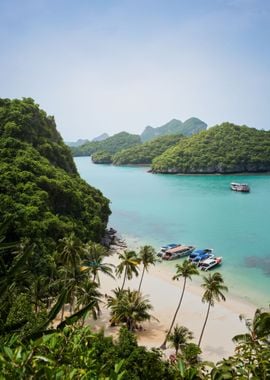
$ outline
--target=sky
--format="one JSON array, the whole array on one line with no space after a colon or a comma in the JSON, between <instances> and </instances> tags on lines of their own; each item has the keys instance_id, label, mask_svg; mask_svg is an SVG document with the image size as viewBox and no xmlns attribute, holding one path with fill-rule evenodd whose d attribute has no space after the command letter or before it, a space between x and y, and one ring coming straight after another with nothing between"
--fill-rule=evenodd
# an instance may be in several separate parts
<instances>
[{"instance_id":1,"label":"sky","mask_svg":"<svg viewBox=\"0 0 270 380\"><path fill-rule=\"evenodd\" d=\"M159 126L174 118L184 121L190 117L198 117L211 126L227 121L260 129L270 129L270 0L70 0L0 0L0 98L32 97L49 115L54 115L58 129L65 141L74 141L81 137L91 139L105 132L111 135L124 130L131 133L141 133L146 125Z\"/></svg>"}]
</instances>

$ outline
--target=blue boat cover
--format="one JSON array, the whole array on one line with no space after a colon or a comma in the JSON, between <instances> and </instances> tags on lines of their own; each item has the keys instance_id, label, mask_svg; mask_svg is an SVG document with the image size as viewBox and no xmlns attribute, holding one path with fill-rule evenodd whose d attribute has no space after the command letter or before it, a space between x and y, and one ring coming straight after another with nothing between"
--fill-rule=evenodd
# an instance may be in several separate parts
<instances>
[{"instance_id":1,"label":"blue boat cover","mask_svg":"<svg viewBox=\"0 0 270 380\"><path fill-rule=\"evenodd\" d=\"M201 249L197 249L199 250L196 250L192 253L195 254L201 254L199 255L206 253L205 250Z\"/></svg>"}]
</instances>

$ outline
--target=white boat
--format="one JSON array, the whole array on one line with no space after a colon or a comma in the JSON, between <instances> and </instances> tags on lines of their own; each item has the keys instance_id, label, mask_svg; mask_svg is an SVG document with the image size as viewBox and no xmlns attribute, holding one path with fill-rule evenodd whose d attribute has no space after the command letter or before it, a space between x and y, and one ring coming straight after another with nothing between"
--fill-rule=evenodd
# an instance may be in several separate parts
<instances>
[{"instance_id":1,"label":"white boat","mask_svg":"<svg viewBox=\"0 0 270 380\"><path fill-rule=\"evenodd\" d=\"M212 268L216 266L221 264L222 262L222 257L212 257L214 258L209 258L200 263L200 269L204 271L207 271Z\"/></svg>"},{"instance_id":2,"label":"white boat","mask_svg":"<svg viewBox=\"0 0 270 380\"><path fill-rule=\"evenodd\" d=\"M248 184L244 183L236 183L232 182L230 185L230 186L233 191L244 192L250 192L250 188Z\"/></svg>"},{"instance_id":3,"label":"white boat","mask_svg":"<svg viewBox=\"0 0 270 380\"><path fill-rule=\"evenodd\" d=\"M187 256L191 253L192 253L195 248L194 246L189 246L181 245L174 248L168 250L163 254L162 259L165 260L172 260L186 256Z\"/></svg>"}]
</instances>

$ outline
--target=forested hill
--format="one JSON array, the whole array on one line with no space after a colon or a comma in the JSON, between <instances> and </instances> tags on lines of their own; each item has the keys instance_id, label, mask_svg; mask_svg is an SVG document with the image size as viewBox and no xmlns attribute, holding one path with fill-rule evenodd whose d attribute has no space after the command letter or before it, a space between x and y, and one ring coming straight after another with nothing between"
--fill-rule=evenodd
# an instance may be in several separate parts
<instances>
[{"instance_id":1,"label":"forested hill","mask_svg":"<svg viewBox=\"0 0 270 380\"><path fill-rule=\"evenodd\" d=\"M114 165L126 165L147 164L151 164L153 159L161 154L165 151L172 146L176 145L183 137L182 135L168 135L166 136L162 136L154 139L150 141L144 143L140 145L137 145L128 149L123 150L117 153L113 156L112 161ZM93 161L95 158L93 155ZM97 163L97 157L95 161Z\"/></svg>"},{"instance_id":2,"label":"forested hill","mask_svg":"<svg viewBox=\"0 0 270 380\"><path fill-rule=\"evenodd\" d=\"M207 128L207 124L197 118L193 117L183 122L179 121L181 120L173 119L164 125L155 128L148 125L142 133L141 138L142 142L145 142L151 140L156 137L161 136L173 134L181 134L187 136L195 134Z\"/></svg>"},{"instance_id":3,"label":"forested hill","mask_svg":"<svg viewBox=\"0 0 270 380\"><path fill-rule=\"evenodd\" d=\"M89 185L79 177L69 149L63 142L61 136L57 131L53 117L47 116L31 98L20 100L0 99L0 173L1 177L0 186L0 207L1 221L8 221L9 225L6 240L15 241L22 239L29 239L36 244L40 257L42 253L51 252L59 239L73 232L84 241L89 240L99 241L104 232L110 211L108 206L109 202L99 191Z\"/></svg>"},{"instance_id":4,"label":"forested hill","mask_svg":"<svg viewBox=\"0 0 270 380\"><path fill-rule=\"evenodd\" d=\"M104 151L113 154L120 150L128 148L137 144L140 144L141 142L140 136L132 134L125 132L121 132L116 134L101 141L92 141L81 146L77 147L72 147L71 149L74 156L89 156L98 151Z\"/></svg>"},{"instance_id":5,"label":"forested hill","mask_svg":"<svg viewBox=\"0 0 270 380\"><path fill-rule=\"evenodd\" d=\"M54 166L60 167L70 173L76 173L77 171L68 147L64 143L58 131L53 117L48 115L35 104L31 98L24 98L23 100L13 99L15 100L5 99L0 99L0 136L4 138L11 137L30 144L43 156L47 158Z\"/></svg>"},{"instance_id":6,"label":"forested hill","mask_svg":"<svg viewBox=\"0 0 270 380\"><path fill-rule=\"evenodd\" d=\"M164 152L162 155L154 159L152 167L153 172L164 173L228 173L251 172L263 172L270 171L270 131L262 131L244 126L239 126L229 123L223 123L193 136L180 140L178 144Z\"/></svg>"}]
</instances>

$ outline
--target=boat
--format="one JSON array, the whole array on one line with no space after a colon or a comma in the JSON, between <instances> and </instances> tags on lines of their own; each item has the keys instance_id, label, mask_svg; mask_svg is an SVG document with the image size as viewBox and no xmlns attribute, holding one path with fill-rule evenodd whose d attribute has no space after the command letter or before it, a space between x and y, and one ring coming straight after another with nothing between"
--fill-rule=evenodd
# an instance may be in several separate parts
<instances>
[{"instance_id":1,"label":"boat","mask_svg":"<svg viewBox=\"0 0 270 380\"><path fill-rule=\"evenodd\" d=\"M231 190L241 192L250 192L250 188L248 184L244 183L235 183L233 182L230 184Z\"/></svg>"},{"instance_id":2,"label":"boat","mask_svg":"<svg viewBox=\"0 0 270 380\"><path fill-rule=\"evenodd\" d=\"M201 255L197 255L194 259L190 260L193 263L199 266L201 265L201 263L208 259L213 258L214 258L214 254L209 253L205 253Z\"/></svg>"},{"instance_id":3,"label":"boat","mask_svg":"<svg viewBox=\"0 0 270 380\"><path fill-rule=\"evenodd\" d=\"M213 249L207 248L203 249L197 249L192 252L189 256L189 261L192 261L196 256L201 255L207 254L211 254L213 253Z\"/></svg>"},{"instance_id":4,"label":"boat","mask_svg":"<svg viewBox=\"0 0 270 380\"><path fill-rule=\"evenodd\" d=\"M172 260L186 256L187 256L194 251L195 247L194 246L190 246L180 245L178 246L170 249L165 252L162 257L163 260Z\"/></svg>"},{"instance_id":5,"label":"boat","mask_svg":"<svg viewBox=\"0 0 270 380\"><path fill-rule=\"evenodd\" d=\"M157 256L162 257L165 252L169 249L171 249L182 245L179 243L171 243L166 245L165 245L161 247L159 253L158 251Z\"/></svg>"},{"instance_id":6,"label":"boat","mask_svg":"<svg viewBox=\"0 0 270 380\"><path fill-rule=\"evenodd\" d=\"M216 266L220 265L222 262L222 257L212 257L214 258L209 258L203 261L200 265L200 269L204 271L208 271L210 269L214 268Z\"/></svg>"}]
</instances>

